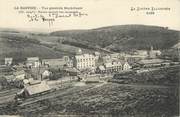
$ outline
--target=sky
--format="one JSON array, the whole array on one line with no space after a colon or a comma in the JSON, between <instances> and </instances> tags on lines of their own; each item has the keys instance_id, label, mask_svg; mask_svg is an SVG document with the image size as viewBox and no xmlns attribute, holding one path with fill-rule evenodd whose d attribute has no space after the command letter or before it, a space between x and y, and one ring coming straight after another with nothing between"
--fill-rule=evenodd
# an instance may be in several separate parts
<instances>
[{"instance_id":1,"label":"sky","mask_svg":"<svg viewBox=\"0 0 180 117\"><path fill-rule=\"evenodd\" d=\"M14 28L27 30L42 31L68 30L77 29L90 29L102 27L106 26L119 25L134 24L153 25L157 26L168 27L171 29L180 30L180 0L150 0L152 1L144 0L0 0L0 28ZM50 27L48 22L44 22L40 21L36 22L29 22L27 18L27 14L20 14L13 8L17 6L21 7L30 6L34 6L40 8L44 6L47 7L83 7L82 11L89 15L79 18L72 17L68 18L63 18L57 19ZM144 8L152 8L150 7L159 8L170 8L170 10L161 10L155 11L155 15L147 15L146 10L140 11L131 11L131 7L135 8L139 7Z\"/></svg>"}]
</instances>

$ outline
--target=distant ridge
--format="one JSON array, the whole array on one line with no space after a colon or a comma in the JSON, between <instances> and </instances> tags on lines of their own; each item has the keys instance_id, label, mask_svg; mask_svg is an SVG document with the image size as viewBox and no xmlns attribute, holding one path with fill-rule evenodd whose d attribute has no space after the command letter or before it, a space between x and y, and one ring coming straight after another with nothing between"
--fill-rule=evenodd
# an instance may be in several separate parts
<instances>
[{"instance_id":1,"label":"distant ridge","mask_svg":"<svg viewBox=\"0 0 180 117\"><path fill-rule=\"evenodd\" d=\"M19 60L22 58L27 57L34 56L38 56L42 58L56 58L61 57L64 55L70 55L74 53L75 49L81 48L89 52L95 51L100 48L110 51L109 50L116 52L124 51L128 51L136 49L146 49L146 50L150 49L150 46L153 46L154 49L161 49L159 50L175 48L179 47L180 39L180 31L171 30L166 27L151 26L141 25L119 25L117 26L110 26L93 29L83 30L71 30L57 31L49 33L42 33L32 32L6 28L0 28L0 59L4 60L4 57L13 57Z\"/></svg>"},{"instance_id":2,"label":"distant ridge","mask_svg":"<svg viewBox=\"0 0 180 117\"><path fill-rule=\"evenodd\" d=\"M155 49L167 49L178 43L180 39L180 32L178 31L172 30L167 27L152 26L140 25L119 25L115 26L110 26L93 29L87 30L60 31L56 31L49 34L55 36L71 37L71 40L65 40L70 43L72 41L76 42L80 42L94 46L98 46L108 48L117 51L135 49L147 49L151 46L154 46Z\"/></svg>"}]
</instances>

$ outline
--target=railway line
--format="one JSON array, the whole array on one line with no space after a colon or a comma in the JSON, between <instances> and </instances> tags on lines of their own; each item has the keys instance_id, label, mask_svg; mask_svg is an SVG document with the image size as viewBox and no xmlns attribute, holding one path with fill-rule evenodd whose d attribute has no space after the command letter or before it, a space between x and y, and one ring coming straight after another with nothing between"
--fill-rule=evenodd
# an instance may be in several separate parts
<instances>
[{"instance_id":1,"label":"railway line","mask_svg":"<svg viewBox=\"0 0 180 117\"><path fill-rule=\"evenodd\" d=\"M75 87L77 88L72 87L64 90L65 91L60 90L57 90L53 92L43 95L33 98L33 97L29 99L25 99L22 104L21 104L17 106L17 110L18 110L21 112L19 113L30 112L38 111L39 109L42 110L49 107L48 106L49 101L47 100L51 99L54 101L49 103L53 103L54 102L55 104L63 102L62 101L62 100L58 98L61 97L72 95L69 93L79 93L84 91L85 90L90 89L95 86L90 85L92 86L87 86L83 88L81 87Z\"/></svg>"},{"instance_id":2,"label":"railway line","mask_svg":"<svg viewBox=\"0 0 180 117\"><path fill-rule=\"evenodd\" d=\"M0 97L1 97L13 94L17 93L17 92L21 90L19 89L6 89L8 90L3 90L1 91L0 89Z\"/></svg>"},{"instance_id":3,"label":"railway line","mask_svg":"<svg viewBox=\"0 0 180 117\"><path fill-rule=\"evenodd\" d=\"M92 85L88 86L86 86L82 88L83 87L75 87L77 88L72 87L63 91L61 90L60 92L59 90L48 94L47 95L43 95L43 97L34 98L30 100L25 100L22 104L18 105L17 110L20 110L20 113L29 112L35 112L48 108L49 103L50 104L54 105L58 104L65 105L61 99L61 97L65 97L70 95L74 95L78 93L79 94L83 94L83 93L95 88L97 88L96 86ZM51 99L51 101L48 100ZM72 93L73 91L73 94Z\"/></svg>"},{"instance_id":4,"label":"railway line","mask_svg":"<svg viewBox=\"0 0 180 117\"><path fill-rule=\"evenodd\" d=\"M72 86L73 87L65 87L62 89L55 90L54 92L48 92L50 93L40 95L36 97L31 97L26 99L22 101L22 103L17 106L16 109L20 113L31 112L35 112L45 109L47 109L49 105L59 104L63 104L61 97L65 97L71 95L71 94L74 95L78 94L80 95L91 90L95 90L94 89L99 87L99 85L87 85L82 88L83 87L76 87L76 88ZM5 108L3 108L2 106L3 109L7 109ZM51 101L48 100L51 99ZM0 111L1 109L1 108L0 106Z\"/></svg>"},{"instance_id":5,"label":"railway line","mask_svg":"<svg viewBox=\"0 0 180 117\"><path fill-rule=\"evenodd\" d=\"M0 115L2 113L1 112L6 113L12 112L21 114L26 113L39 113L48 111L49 107L53 109L57 109L55 108L58 107L57 110L62 111L64 111L62 109L66 107L71 109L71 105L75 107L73 108L76 110L75 108L78 108L79 104L85 103L88 104L92 104L86 100L92 99L93 101L102 100L101 98L113 100L114 97L118 95L119 97L112 103L119 103L123 102L120 100L124 100L127 99L123 97L127 97L140 96L138 95L139 93L138 92L142 90L142 95L147 95L146 92L151 91L155 96L159 93L156 92L159 91L170 90L170 86L153 85L149 85L129 84L124 84L108 83L107 85L103 85L107 83L105 82L101 84L91 84L80 86L75 86L71 84L66 85L59 87L58 86L55 90L48 92L44 92L40 94L31 96L23 100L17 105L13 106L13 108L9 108L8 106L12 104L0 104ZM165 70L174 71L174 67L170 67L169 69L164 68L163 71ZM8 94L8 91L2 91L4 92L0 92L0 94L4 95ZM120 87L120 91L118 93L110 89L119 89ZM96 95L96 96L90 98L86 95L92 96ZM87 96L84 98L80 98L80 96ZM100 98L97 96L97 94L100 95ZM126 91L127 95L123 93ZM106 104L106 102L102 102L103 104ZM16 92L14 89L12 92ZM110 98L109 95L113 95ZM163 94L163 92L161 97L162 99ZM120 95L122 92L122 96ZM98 98L95 100L93 99ZM103 87L101 88L98 87ZM1 95L0 98L1 100ZM154 97L149 97L152 98ZM122 99L119 98L124 98ZM74 105L71 104L73 103Z\"/></svg>"},{"instance_id":6,"label":"railway line","mask_svg":"<svg viewBox=\"0 0 180 117\"><path fill-rule=\"evenodd\" d=\"M20 89L7 89L7 90L2 90L0 91L0 107L2 106L4 106L15 99L14 98L17 92L19 92L20 91ZM0 109L2 109L0 108Z\"/></svg>"}]
</instances>

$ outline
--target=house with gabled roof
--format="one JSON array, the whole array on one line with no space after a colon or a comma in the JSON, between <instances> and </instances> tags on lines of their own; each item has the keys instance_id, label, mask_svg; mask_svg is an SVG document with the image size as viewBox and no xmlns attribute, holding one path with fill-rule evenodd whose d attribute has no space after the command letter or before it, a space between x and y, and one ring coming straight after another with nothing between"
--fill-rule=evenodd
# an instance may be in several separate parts
<instances>
[{"instance_id":1,"label":"house with gabled roof","mask_svg":"<svg viewBox=\"0 0 180 117\"><path fill-rule=\"evenodd\" d=\"M12 65L13 61L13 58L5 58L5 65L9 66Z\"/></svg>"},{"instance_id":2,"label":"house with gabled roof","mask_svg":"<svg viewBox=\"0 0 180 117\"><path fill-rule=\"evenodd\" d=\"M119 61L116 61L105 63L104 64L97 67L96 72L99 73L110 73L119 72L124 70L128 70L132 68L131 67L128 63L127 61L117 60Z\"/></svg>"},{"instance_id":3,"label":"house with gabled roof","mask_svg":"<svg viewBox=\"0 0 180 117\"><path fill-rule=\"evenodd\" d=\"M26 62L26 66L29 68L33 68L32 67L36 68L40 66L40 61L39 57L28 57Z\"/></svg>"},{"instance_id":4,"label":"house with gabled roof","mask_svg":"<svg viewBox=\"0 0 180 117\"><path fill-rule=\"evenodd\" d=\"M51 89L48 84L45 83L47 82L43 82L36 84L32 85L28 85L24 87L26 88L22 89L22 91L18 94L24 97L26 97L34 95L39 94L43 92L45 92L51 90Z\"/></svg>"},{"instance_id":5,"label":"house with gabled roof","mask_svg":"<svg viewBox=\"0 0 180 117\"><path fill-rule=\"evenodd\" d=\"M17 80L24 80L26 76L26 74L24 70L19 70L21 71L17 71L13 72L14 79Z\"/></svg>"}]
</instances>

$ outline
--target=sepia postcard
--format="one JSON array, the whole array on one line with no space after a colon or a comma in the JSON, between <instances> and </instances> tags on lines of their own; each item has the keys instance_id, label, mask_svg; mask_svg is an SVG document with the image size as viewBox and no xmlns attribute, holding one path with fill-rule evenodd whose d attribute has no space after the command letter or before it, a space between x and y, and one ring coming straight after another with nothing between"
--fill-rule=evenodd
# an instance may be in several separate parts
<instances>
[{"instance_id":1,"label":"sepia postcard","mask_svg":"<svg viewBox=\"0 0 180 117\"><path fill-rule=\"evenodd\" d=\"M83 0L0 0L0 117L180 117L179 101L180 85L180 0Z\"/></svg>"}]
</instances>

